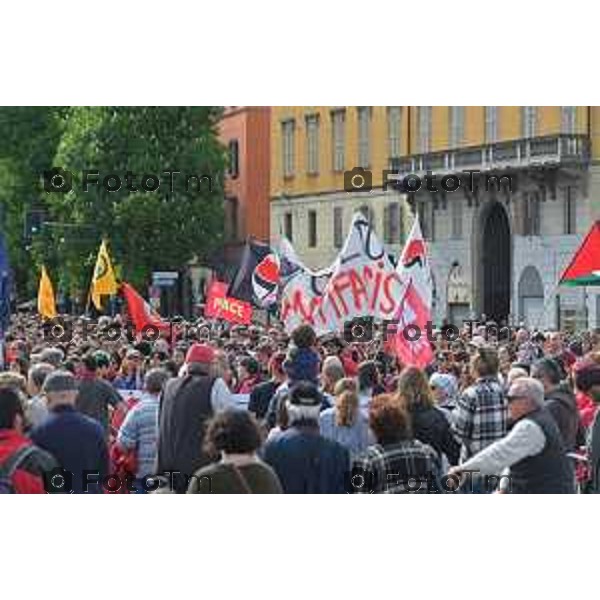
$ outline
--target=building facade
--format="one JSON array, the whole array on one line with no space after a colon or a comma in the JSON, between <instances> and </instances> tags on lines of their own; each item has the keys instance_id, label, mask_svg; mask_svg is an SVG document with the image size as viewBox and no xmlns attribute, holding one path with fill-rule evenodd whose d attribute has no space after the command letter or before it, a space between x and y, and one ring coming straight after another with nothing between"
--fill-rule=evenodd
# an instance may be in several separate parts
<instances>
[{"instance_id":1,"label":"building facade","mask_svg":"<svg viewBox=\"0 0 600 600\"><path fill-rule=\"evenodd\" d=\"M595 290L559 288L556 282L594 220L600 217L600 173L595 160L600 152L600 107L430 107L284 107L273 109L271 121L272 153L271 205L272 237L289 233L297 250L310 266L327 266L336 254L340 228L344 236L353 210L362 207L372 212L375 229L390 246L392 254L399 251L413 211L419 214L430 254L434 279L434 317L437 323L447 318L456 323L482 314L495 319L549 328L600 324L600 302ZM344 171L361 166L372 170L373 191L344 192ZM403 183L395 188L387 184L387 168Z\"/></svg>"},{"instance_id":2,"label":"building facade","mask_svg":"<svg viewBox=\"0 0 600 600\"><path fill-rule=\"evenodd\" d=\"M361 210L372 219L373 225L392 253L396 254L401 247L406 235L410 212L404 196L394 189L382 190L383 171L388 168L391 158L401 152L402 107L273 107L271 116L271 237L275 240L281 235L288 237L307 265L313 268L328 267L338 254L347 233L354 211ZM370 174L371 181L365 181L367 191L346 191L345 185L348 171L362 168Z\"/></svg>"},{"instance_id":3,"label":"building facade","mask_svg":"<svg viewBox=\"0 0 600 600\"><path fill-rule=\"evenodd\" d=\"M229 157L225 180L225 230L227 242L231 244L243 243L249 236L264 241L269 241L270 229L269 223L270 215L269 199L270 155L270 107L245 107L226 107L219 128L219 136L222 144L226 147Z\"/></svg>"}]
</instances>

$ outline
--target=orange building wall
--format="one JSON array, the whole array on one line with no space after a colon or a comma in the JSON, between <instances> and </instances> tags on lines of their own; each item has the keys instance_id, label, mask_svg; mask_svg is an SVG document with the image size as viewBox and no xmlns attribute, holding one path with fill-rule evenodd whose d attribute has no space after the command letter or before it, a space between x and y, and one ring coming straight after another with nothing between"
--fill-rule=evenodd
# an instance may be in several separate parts
<instances>
[{"instance_id":1,"label":"orange building wall","mask_svg":"<svg viewBox=\"0 0 600 600\"><path fill-rule=\"evenodd\" d=\"M232 107L226 109L220 123L219 132L221 143L227 148L230 141L234 139L238 140L238 154L239 174L237 178L225 177L225 193L227 197L236 197L238 201L238 237L241 242L248 236L267 241L270 233L269 210L270 144L270 107Z\"/></svg>"}]
</instances>

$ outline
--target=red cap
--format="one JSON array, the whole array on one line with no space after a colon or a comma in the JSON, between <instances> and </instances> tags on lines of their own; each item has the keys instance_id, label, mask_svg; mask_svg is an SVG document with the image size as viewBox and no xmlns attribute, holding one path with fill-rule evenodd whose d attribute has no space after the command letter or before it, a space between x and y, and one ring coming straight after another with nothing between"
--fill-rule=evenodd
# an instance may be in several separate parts
<instances>
[{"instance_id":1,"label":"red cap","mask_svg":"<svg viewBox=\"0 0 600 600\"><path fill-rule=\"evenodd\" d=\"M215 352L213 348L205 344L195 343L189 349L186 356L185 363L210 363L214 360L215 356Z\"/></svg>"}]
</instances>

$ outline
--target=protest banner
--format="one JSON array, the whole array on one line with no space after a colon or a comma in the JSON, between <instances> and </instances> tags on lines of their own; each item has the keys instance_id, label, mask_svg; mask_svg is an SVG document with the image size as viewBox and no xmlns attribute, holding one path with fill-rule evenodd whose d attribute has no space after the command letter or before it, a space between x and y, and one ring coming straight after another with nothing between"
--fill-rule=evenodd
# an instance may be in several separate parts
<instances>
[{"instance_id":1,"label":"protest banner","mask_svg":"<svg viewBox=\"0 0 600 600\"><path fill-rule=\"evenodd\" d=\"M226 283L214 280L209 286L205 310L205 316L212 318L219 318L232 323L241 324L250 324L252 317L252 306L246 302L233 298L227 296L228 285Z\"/></svg>"},{"instance_id":2,"label":"protest banner","mask_svg":"<svg viewBox=\"0 0 600 600\"><path fill-rule=\"evenodd\" d=\"M343 330L345 323L355 318L365 316L380 320L391 319L396 315L397 307L406 290L406 284L394 267L367 219L359 212L353 218L350 232L338 257L330 268L315 273L296 263L291 271L282 268L281 318L288 332L304 322L313 326L318 335ZM281 265L286 264L285 256Z\"/></svg>"}]
</instances>

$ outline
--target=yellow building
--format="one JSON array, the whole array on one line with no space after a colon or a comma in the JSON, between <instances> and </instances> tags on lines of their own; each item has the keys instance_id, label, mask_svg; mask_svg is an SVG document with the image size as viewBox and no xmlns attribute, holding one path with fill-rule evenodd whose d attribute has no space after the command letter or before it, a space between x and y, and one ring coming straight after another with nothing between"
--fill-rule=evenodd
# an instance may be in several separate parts
<instances>
[{"instance_id":1,"label":"yellow building","mask_svg":"<svg viewBox=\"0 0 600 600\"><path fill-rule=\"evenodd\" d=\"M600 107L533 106L387 107L273 107L271 114L271 237L285 234L291 238L300 256L312 267L325 267L336 256L354 211L360 208L370 214L377 232L395 254L400 249L412 215L409 205L418 211L429 246L435 280L436 316L441 319L484 313L498 318L554 326L563 316L571 319L584 312L591 316L589 324L600 323L595 296L590 295L586 312L577 291L558 294L554 286L562 269L593 220L600 216L600 176L593 161L600 153ZM386 185L392 169L397 179L420 184L418 189ZM352 179L348 171L363 168L372 176ZM372 183L372 190L358 189L350 183Z\"/></svg>"},{"instance_id":2,"label":"yellow building","mask_svg":"<svg viewBox=\"0 0 600 600\"><path fill-rule=\"evenodd\" d=\"M315 267L327 267L338 252L349 225L353 212L361 208L370 214L374 224L392 251L397 251L404 239L409 212L403 195L394 190L382 191L382 174L390 165L390 158L401 152L403 107L273 107L271 123L271 160L272 238L284 233L290 238L309 266ZM347 172L357 168L366 169L371 175L371 191L345 191L345 179Z\"/></svg>"}]
</instances>

